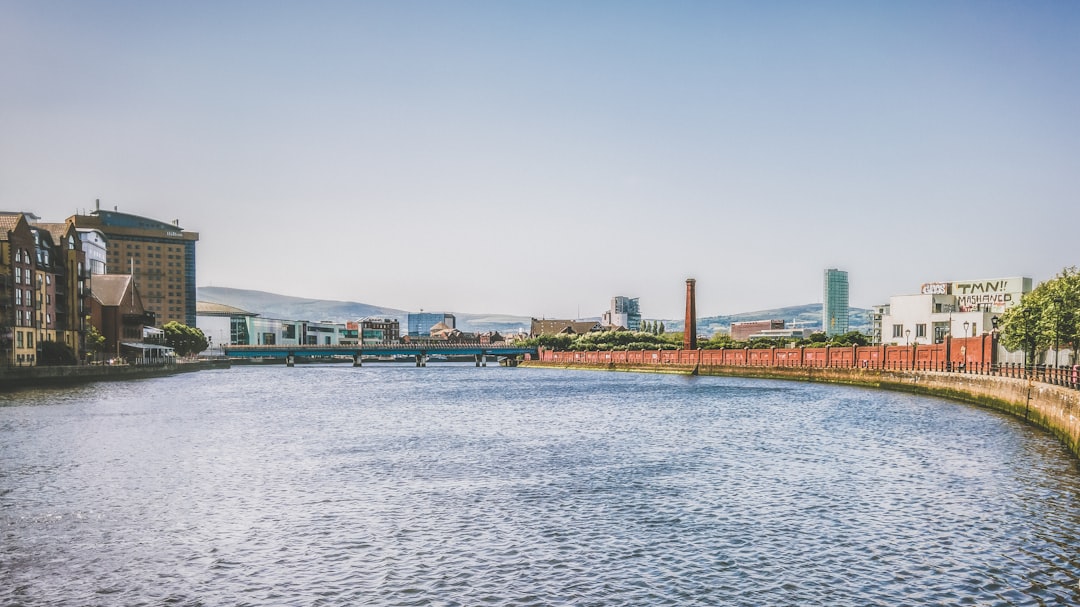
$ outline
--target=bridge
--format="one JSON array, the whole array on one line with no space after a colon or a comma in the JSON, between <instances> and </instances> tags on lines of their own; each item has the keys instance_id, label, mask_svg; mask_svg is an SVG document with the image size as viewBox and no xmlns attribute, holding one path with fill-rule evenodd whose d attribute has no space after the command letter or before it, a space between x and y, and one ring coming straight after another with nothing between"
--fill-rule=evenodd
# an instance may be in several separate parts
<instances>
[{"instance_id":1,"label":"bridge","mask_svg":"<svg viewBox=\"0 0 1080 607\"><path fill-rule=\"evenodd\" d=\"M463 357L472 356L477 367L486 366L488 356L506 359L510 366L516 366L517 358L526 354L538 359L538 350L532 347L519 347L501 343L492 344L419 342L415 343L390 343L351 345L232 345L222 346L223 353L230 358L284 358L288 366L294 366L297 357L321 358L342 357L352 357L354 367L362 366L362 357L412 357L417 367L425 367L430 355Z\"/></svg>"}]
</instances>

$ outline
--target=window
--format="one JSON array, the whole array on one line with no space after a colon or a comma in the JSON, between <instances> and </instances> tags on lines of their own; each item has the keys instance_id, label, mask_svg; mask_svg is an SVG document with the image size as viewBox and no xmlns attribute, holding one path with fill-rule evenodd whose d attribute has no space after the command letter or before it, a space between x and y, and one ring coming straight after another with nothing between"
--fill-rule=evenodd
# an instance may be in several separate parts
<instances>
[{"instance_id":1,"label":"window","mask_svg":"<svg viewBox=\"0 0 1080 607\"><path fill-rule=\"evenodd\" d=\"M903 324L895 324L892 326L893 330L893 337L898 338L903 337Z\"/></svg>"},{"instance_id":2,"label":"window","mask_svg":"<svg viewBox=\"0 0 1080 607\"><path fill-rule=\"evenodd\" d=\"M20 267L16 267L15 270L15 284L21 284L22 280L22 268Z\"/></svg>"},{"instance_id":3,"label":"window","mask_svg":"<svg viewBox=\"0 0 1080 607\"><path fill-rule=\"evenodd\" d=\"M916 337L926 337L926 333L927 325L925 324L916 324Z\"/></svg>"},{"instance_id":4,"label":"window","mask_svg":"<svg viewBox=\"0 0 1080 607\"><path fill-rule=\"evenodd\" d=\"M19 348L23 348L23 332L19 331L16 331L16 347Z\"/></svg>"},{"instance_id":5,"label":"window","mask_svg":"<svg viewBox=\"0 0 1080 607\"><path fill-rule=\"evenodd\" d=\"M20 249L16 249L15 260L15 262L21 263L22 261L22 253Z\"/></svg>"},{"instance_id":6,"label":"window","mask_svg":"<svg viewBox=\"0 0 1080 607\"><path fill-rule=\"evenodd\" d=\"M22 289L15 289L15 306L22 306ZM21 309L19 313L21 316Z\"/></svg>"}]
</instances>

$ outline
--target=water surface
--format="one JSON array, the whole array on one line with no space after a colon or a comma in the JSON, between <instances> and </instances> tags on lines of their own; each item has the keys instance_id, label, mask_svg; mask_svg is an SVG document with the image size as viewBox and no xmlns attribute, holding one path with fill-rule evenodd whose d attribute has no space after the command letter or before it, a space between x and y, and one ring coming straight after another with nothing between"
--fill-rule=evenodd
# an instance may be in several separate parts
<instances>
[{"instance_id":1,"label":"water surface","mask_svg":"<svg viewBox=\"0 0 1080 607\"><path fill-rule=\"evenodd\" d=\"M347 365L244 367L148 380L0 394L0 604L25 605L915 605L938 604L1003 605L1080 604L1080 468L1056 439L1013 418L962 404L898 393L779 381L463 366L368 365L357 370Z\"/></svg>"}]
</instances>

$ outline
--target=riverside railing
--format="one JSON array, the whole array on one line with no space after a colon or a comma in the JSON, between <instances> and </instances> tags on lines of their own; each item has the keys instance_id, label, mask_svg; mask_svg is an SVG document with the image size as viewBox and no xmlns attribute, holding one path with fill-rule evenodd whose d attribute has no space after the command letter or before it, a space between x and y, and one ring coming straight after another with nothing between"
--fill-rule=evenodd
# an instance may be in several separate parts
<instances>
[{"instance_id":1,"label":"riverside railing","mask_svg":"<svg viewBox=\"0 0 1080 607\"><path fill-rule=\"evenodd\" d=\"M720 367L827 368L896 371L915 371L1004 377L1022 379L1080 390L1080 365L1060 366L984 362L980 360L950 358L945 349L935 351L945 356L934 357L935 352L928 348L890 347L853 347L845 348L691 350L641 350L541 351L540 361L563 364L606 365L624 364L653 366ZM928 355L927 359L919 359L919 353ZM957 350L961 354L967 355L968 350Z\"/></svg>"}]
</instances>

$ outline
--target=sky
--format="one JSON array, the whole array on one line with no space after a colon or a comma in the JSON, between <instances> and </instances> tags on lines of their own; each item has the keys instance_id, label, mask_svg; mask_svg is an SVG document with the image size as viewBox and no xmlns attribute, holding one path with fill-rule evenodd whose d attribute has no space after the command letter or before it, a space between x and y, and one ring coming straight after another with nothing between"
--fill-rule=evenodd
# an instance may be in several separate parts
<instances>
[{"instance_id":1,"label":"sky","mask_svg":"<svg viewBox=\"0 0 1080 607\"><path fill-rule=\"evenodd\" d=\"M916 290L925 282L1021 276L1043 281L1080 259L1080 2L720 2L549 1L435 2L190 2L0 1L0 210L33 212L49 222L101 207L172 222L199 233L197 283L416 310L511 314L549 318L599 316L614 295L638 297L645 318L681 318L686 277L696 278L699 315L721 315L822 301L823 270L835 267L849 272L851 306L867 307Z\"/></svg>"}]
</instances>

